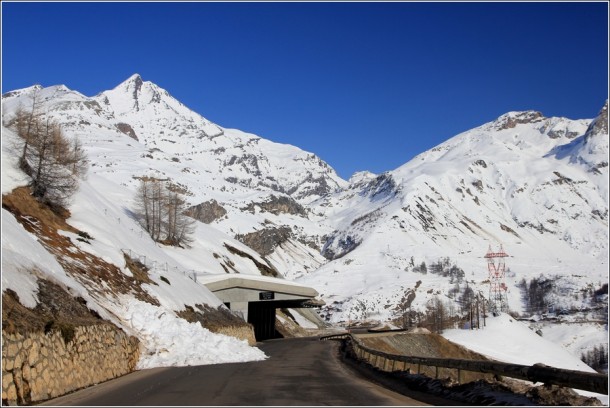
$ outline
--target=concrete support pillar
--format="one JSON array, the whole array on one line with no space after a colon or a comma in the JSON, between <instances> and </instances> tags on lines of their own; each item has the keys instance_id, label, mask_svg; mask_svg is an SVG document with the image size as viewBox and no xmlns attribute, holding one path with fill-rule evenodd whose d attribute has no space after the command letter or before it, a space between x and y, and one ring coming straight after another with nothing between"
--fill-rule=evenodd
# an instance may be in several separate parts
<instances>
[{"instance_id":1,"label":"concrete support pillar","mask_svg":"<svg viewBox=\"0 0 610 408\"><path fill-rule=\"evenodd\" d=\"M244 302L230 302L230 309L233 311L237 312L242 315L244 320L247 322L248 320L248 302L246 301Z\"/></svg>"}]
</instances>

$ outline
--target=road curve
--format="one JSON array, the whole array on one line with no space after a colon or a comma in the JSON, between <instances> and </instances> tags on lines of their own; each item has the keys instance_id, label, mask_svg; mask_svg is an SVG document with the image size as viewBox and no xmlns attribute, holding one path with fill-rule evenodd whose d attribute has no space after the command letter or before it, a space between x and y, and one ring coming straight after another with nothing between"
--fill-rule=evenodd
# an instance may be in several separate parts
<instances>
[{"instance_id":1,"label":"road curve","mask_svg":"<svg viewBox=\"0 0 610 408\"><path fill-rule=\"evenodd\" d=\"M84 406L221 406L231 405L252 406L305 406L309 405L378 406L397 406L430 405L383 388L364 379L341 363L338 356L338 343L333 341L320 341L316 338L297 338L293 339L270 340L256 345L270 357L266 361L198 366L160 368L138 371L114 380L45 402L39 405Z\"/></svg>"}]
</instances>

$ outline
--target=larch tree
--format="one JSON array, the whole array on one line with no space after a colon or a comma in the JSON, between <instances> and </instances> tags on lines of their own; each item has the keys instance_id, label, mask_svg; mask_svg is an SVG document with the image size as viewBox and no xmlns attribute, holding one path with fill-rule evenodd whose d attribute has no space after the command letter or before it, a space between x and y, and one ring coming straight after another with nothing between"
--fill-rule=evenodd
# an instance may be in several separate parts
<instances>
[{"instance_id":1,"label":"larch tree","mask_svg":"<svg viewBox=\"0 0 610 408\"><path fill-rule=\"evenodd\" d=\"M148 177L142 177L136 193L136 216L141 225L155 241L174 246L188 246L192 241L192 235L194 231L195 220L186 215L187 205L182 195L175 189L166 185L159 179Z\"/></svg>"},{"instance_id":2,"label":"larch tree","mask_svg":"<svg viewBox=\"0 0 610 408\"><path fill-rule=\"evenodd\" d=\"M16 113L14 122L21 145L20 149L21 151L19 162L20 168L29 175L31 175L31 169L26 158L28 155L30 145L35 138L40 127L39 111L40 107L39 96L37 91L35 91L32 97L32 107L27 111L23 106L19 106Z\"/></svg>"},{"instance_id":3,"label":"larch tree","mask_svg":"<svg viewBox=\"0 0 610 408\"><path fill-rule=\"evenodd\" d=\"M181 194L175 191L170 190L167 195L167 200L166 204L167 208L166 239L170 245L180 245L184 244L188 245L191 241L191 237L194 231L194 226L195 220L187 215L186 216L187 205Z\"/></svg>"},{"instance_id":4,"label":"larch tree","mask_svg":"<svg viewBox=\"0 0 610 408\"><path fill-rule=\"evenodd\" d=\"M69 199L78 189L80 179L85 177L88 169L88 159L78 139L71 139L64 135L59 124L47 116L37 114L36 100L34 100L33 108L28 111L21 109L17 110L14 124L18 137L17 145L20 151L19 164L21 169L31 177L32 195L40 201L52 207L67 205Z\"/></svg>"},{"instance_id":5,"label":"larch tree","mask_svg":"<svg viewBox=\"0 0 610 408\"><path fill-rule=\"evenodd\" d=\"M152 193L152 181L148 178L141 178L135 197L136 205L136 211L137 219L141 226L152 236L153 222Z\"/></svg>"}]
</instances>

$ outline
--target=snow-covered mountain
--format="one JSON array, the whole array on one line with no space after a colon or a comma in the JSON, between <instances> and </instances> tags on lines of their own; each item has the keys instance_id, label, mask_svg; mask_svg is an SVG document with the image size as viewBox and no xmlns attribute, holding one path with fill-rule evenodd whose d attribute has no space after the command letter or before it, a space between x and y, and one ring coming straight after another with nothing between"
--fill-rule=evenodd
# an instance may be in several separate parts
<instances>
[{"instance_id":1,"label":"snow-covered mountain","mask_svg":"<svg viewBox=\"0 0 610 408\"><path fill-rule=\"evenodd\" d=\"M333 223L334 229L321 252L331 261L312 273L301 278L301 282L319 285L335 321L362 316L362 304L366 305L368 316L375 315L384 320L396 313L395 306L405 293L411 291L416 295L413 304L423 309L432 296L450 297L454 283L447 278L429 273L423 275L419 268L423 262L428 266L448 258L448 263L462 269L470 286L487 294L489 290L487 264L483 257L489 248L498 249L501 245L510 256L505 262L510 271L507 278L509 307L520 313L524 308L517 282L542 275L559 278L564 307L579 306L583 300L578 294L589 285L600 287L607 281L608 261L608 143L607 102L595 120L571 120L564 118L544 118L540 112L510 112L491 122L458 135L422 154L395 170L376 176L364 173L355 175L347 189L327 196L314 203L325 218Z\"/></svg>"},{"instance_id":2,"label":"snow-covered mountain","mask_svg":"<svg viewBox=\"0 0 610 408\"><path fill-rule=\"evenodd\" d=\"M267 259L234 238L237 233L247 234L263 225L269 231L277 218L290 225L311 224L300 201L315 199L345 183L332 169L316 157L293 146L281 145L235 130L223 129L191 111L160 88L134 75L116 88L91 98L60 85L46 88L35 86L3 94L2 161L2 196L28 184L28 178L19 170L14 140L18 139L11 125L19 108L41 114L58 122L66 135L81 140L90 162L89 174L70 204L67 226L56 220L51 228L33 228L34 234L21 227L30 225L31 218L19 216L13 204L3 208L2 288L13 290L24 305L33 308L38 302L38 280L48 278L67 287L70 294L84 298L89 308L142 340L146 351L139 366L189 364L260 359L265 355L225 336L216 336L177 317L177 313L188 307L198 310L202 307L218 308L222 304L209 290L194 280L200 274L234 272L257 275L277 273ZM190 248L163 247L150 239L133 217L135 192L139 177L154 176L168 180L183 191L192 206L203 208L209 223L217 216L233 219L223 232L222 219L213 226L198 222ZM311 248L291 237L282 240L293 251L289 262L296 263L295 253L304 255L310 264L319 265L324 259ZM151 273L144 283L137 281L125 261L127 256L144 263ZM97 271L91 274L80 274L83 265ZM159 318L160 325L140 324L147 320ZM19 202L21 191L11 199ZM176 331L183 331L184 336L176 337ZM239 217L244 211L252 217Z\"/></svg>"},{"instance_id":3,"label":"snow-covered mountain","mask_svg":"<svg viewBox=\"0 0 610 408\"><path fill-rule=\"evenodd\" d=\"M10 122L12 114L18 106L31 107L33 98L37 99L49 116L59 121L64 131L79 138L84 145L92 164L91 172L134 190L141 176L153 176L170 180L184 191L190 204L207 210L206 222L211 223L224 232L233 235L276 230L280 226L289 224L292 234L281 241L286 249L281 249L272 258L279 268L316 268L323 260L314 249L322 245L320 237L331 230L310 222L303 205L344 187L347 183L338 176L333 169L315 155L289 145L275 143L238 130L222 128L190 110L155 84L143 81L137 73L111 91L103 92L92 98L86 97L63 86L55 86L43 89L37 86L7 93L2 97L5 108L5 122Z\"/></svg>"},{"instance_id":4,"label":"snow-covered mountain","mask_svg":"<svg viewBox=\"0 0 610 408\"><path fill-rule=\"evenodd\" d=\"M121 266L124 248L175 268L176 274L235 271L259 275L259 264L266 264L285 277L316 288L327 305L322 314L332 323L367 317L384 321L399 316L397 305L409 296L414 310L424 310L435 296L454 303L466 286L488 294L486 251L502 245L506 252L508 299L511 310L521 313L525 311L518 283L542 275L553 279L552 296L558 306L579 309L588 302L586 291L596 290L608 281L608 134L607 101L596 119L545 118L540 112L512 112L454 137L396 169L379 175L362 171L343 181L327 163L297 147L275 143L242 131L224 128L193 112L156 85L134 75L114 89L89 98L62 85L45 88L36 86L3 94L3 194L28 181L16 169L14 154L4 137L14 137L9 126L18 107L31 108L34 99L41 110L59 122L67 135L80 138L91 162L89 175L71 206L70 224L96 237L93 246L79 245ZM169 180L183 191L199 222L191 249L156 246L130 217L139 178L150 175ZM433 273L433 265L442 263L462 271L460 278ZM247 258L236 256L227 245L248 254ZM3 287L16 287L21 284L4 279ZM195 301L188 297L173 309ZM607 327L596 332L607 336Z\"/></svg>"}]
</instances>

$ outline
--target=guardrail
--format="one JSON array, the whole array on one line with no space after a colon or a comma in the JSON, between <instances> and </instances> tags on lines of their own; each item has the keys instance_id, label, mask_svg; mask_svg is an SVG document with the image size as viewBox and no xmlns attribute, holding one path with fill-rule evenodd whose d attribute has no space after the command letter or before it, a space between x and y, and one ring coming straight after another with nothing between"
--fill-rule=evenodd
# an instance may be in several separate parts
<instances>
[{"instance_id":1,"label":"guardrail","mask_svg":"<svg viewBox=\"0 0 610 408\"><path fill-rule=\"evenodd\" d=\"M421 366L435 367L436 377L438 378L439 367L457 370L457 379L460 384L462 371L467 371L485 373L531 381L534 383L539 382L594 392L602 394L608 394L608 374L594 373L563 369L537 364L530 366L493 361L454 359L410 356L390 354L367 347L358 339L349 333L341 333L320 337L320 340L342 340L350 342L358 358L370 362L374 359L373 365L377 365L379 358L385 359L382 364L384 372L386 366L391 362L391 371L395 370L396 362L402 362L404 371L407 363L417 365L417 373L421 373Z\"/></svg>"},{"instance_id":2,"label":"guardrail","mask_svg":"<svg viewBox=\"0 0 610 408\"><path fill-rule=\"evenodd\" d=\"M327 335L319 337L319 338L321 341L330 340L340 340L345 339L351 336L350 334L346 332L347 333L342 333Z\"/></svg>"}]
</instances>

